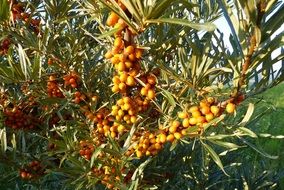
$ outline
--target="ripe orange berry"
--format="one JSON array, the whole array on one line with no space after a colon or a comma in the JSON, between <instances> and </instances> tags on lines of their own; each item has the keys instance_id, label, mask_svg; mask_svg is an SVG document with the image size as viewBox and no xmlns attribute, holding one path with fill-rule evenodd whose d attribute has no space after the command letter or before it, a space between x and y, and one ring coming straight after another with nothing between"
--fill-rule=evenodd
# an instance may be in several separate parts
<instances>
[{"instance_id":1,"label":"ripe orange berry","mask_svg":"<svg viewBox=\"0 0 284 190\"><path fill-rule=\"evenodd\" d=\"M123 54L119 54L119 57L118 55L120 62L125 62L127 57Z\"/></svg>"},{"instance_id":2,"label":"ripe orange berry","mask_svg":"<svg viewBox=\"0 0 284 190\"><path fill-rule=\"evenodd\" d=\"M119 78L121 82L126 82L128 77L127 73L123 72L124 73L121 73Z\"/></svg>"},{"instance_id":3,"label":"ripe orange berry","mask_svg":"<svg viewBox=\"0 0 284 190\"><path fill-rule=\"evenodd\" d=\"M140 95L146 96L148 93L148 89L147 89L144 87L142 87L140 93L142 94Z\"/></svg>"},{"instance_id":4,"label":"ripe orange berry","mask_svg":"<svg viewBox=\"0 0 284 190\"><path fill-rule=\"evenodd\" d=\"M201 113L198 111L194 111L193 110L192 115L194 118L199 118L197 117L201 116Z\"/></svg>"},{"instance_id":5,"label":"ripe orange berry","mask_svg":"<svg viewBox=\"0 0 284 190\"><path fill-rule=\"evenodd\" d=\"M175 138L173 134L169 134L167 137L167 141L172 142L173 142Z\"/></svg>"},{"instance_id":6,"label":"ripe orange berry","mask_svg":"<svg viewBox=\"0 0 284 190\"><path fill-rule=\"evenodd\" d=\"M194 113L192 112L198 111L199 111L199 110L198 106L193 106L189 108L189 112Z\"/></svg>"},{"instance_id":7,"label":"ripe orange berry","mask_svg":"<svg viewBox=\"0 0 284 190\"><path fill-rule=\"evenodd\" d=\"M124 132L125 131L125 127L123 125L119 125L117 128L117 130L120 134Z\"/></svg>"},{"instance_id":8,"label":"ripe orange berry","mask_svg":"<svg viewBox=\"0 0 284 190\"><path fill-rule=\"evenodd\" d=\"M120 62L119 57L117 56L113 56L111 59L111 63L115 65L116 64Z\"/></svg>"},{"instance_id":9,"label":"ripe orange berry","mask_svg":"<svg viewBox=\"0 0 284 190\"><path fill-rule=\"evenodd\" d=\"M182 123L183 127L187 128L188 127L190 126L189 120L190 119L186 118L184 119L183 119Z\"/></svg>"},{"instance_id":10,"label":"ripe orange berry","mask_svg":"<svg viewBox=\"0 0 284 190\"><path fill-rule=\"evenodd\" d=\"M112 80L114 84L119 84L121 82L118 76L114 76Z\"/></svg>"},{"instance_id":11,"label":"ripe orange berry","mask_svg":"<svg viewBox=\"0 0 284 190\"><path fill-rule=\"evenodd\" d=\"M200 123L198 124L206 122L206 120L204 116L200 116L195 119L197 119L197 123Z\"/></svg>"},{"instance_id":12,"label":"ripe orange berry","mask_svg":"<svg viewBox=\"0 0 284 190\"><path fill-rule=\"evenodd\" d=\"M161 143L165 143L167 139L167 136L166 135L162 133L162 134L159 135L159 139Z\"/></svg>"},{"instance_id":13,"label":"ripe orange berry","mask_svg":"<svg viewBox=\"0 0 284 190\"><path fill-rule=\"evenodd\" d=\"M177 127L172 125L172 126L169 127L169 132L171 133L175 133L177 129Z\"/></svg>"},{"instance_id":14,"label":"ripe orange berry","mask_svg":"<svg viewBox=\"0 0 284 190\"><path fill-rule=\"evenodd\" d=\"M135 48L133 47L135 46L129 45L131 46L127 46L124 50L124 54L126 55L130 55L130 54L134 53Z\"/></svg>"},{"instance_id":15,"label":"ripe orange berry","mask_svg":"<svg viewBox=\"0 0 284 190\"><path fill-rule=\"evenodd\" d=\"M124 83L120 83L119 85L119 89L123 91L126 90L126 84Z\"/></svg>"},{"instance_id":16,"label":"ripe orange berry","mask_svg":"<svg viewBox=\"0 0 284 190\"><path fill-rule=\"evenodd\" d=\"M156 95L154 90L153 89L149 89L147 93L147 97L151 100L155 98Z\"/></svg>"},{"instance_id":17,"label":"ripe orange berry","mask_svg":"<svg viewBox=\"0 0 284 190\"><path fill-rule=\"evenodd\" d=\"M119 92L119 85L114 85L112 88L112 92L115 93Z\"/></svg>"},{"instance_id":18,"label":"ripe orange berry","mask_svg":"<svg viewBox=\"0 0 284 190\"><path fill-rule=\"evenodd\" d=\"M106 24L109 26L114 26L118 21L119 17L116 13L112 12L111 12L107 19Z\"/></svg>"},{"instance_id":19,"label":"ripe orange berry","mask_svg":"<svg viewBox=\"0 0 284 190\"><path fill-rule=\"evenodd\" d=\"M184 130L181 130L181 133L183 136L187 134L187 133L186 129L182 129Z\"/></svg>"},{"instance_id":20,"label":"ripe orange berry","mask_svg":"<svg viewBox=\"0 0 284 190\"><path fill-rule=\"evenodd\" d=\"M130 69L133 65L133 63L129 61L127 61L125 62L126 68Z\"/></svg>"},{"instance_id":21,"label":"ripe orange berry","mask_svg":"<svg viewBox=\"0 0 284 190\"><path fill-rule=\"evenodd\" d=\"M185 112L180 112L179 111L178 116L180 119L184 119L188 117L188 114Z\"/></svg>"},{"instance_id":22,"label":"ripe orange berry","mask_svg":"<svg viewBox=\"0 0 284 190\"><path fill-rule=\"evenodd\" d=\"M175 131L174 136L176 139L180 139L182 137L181 133L177 132L176 133Z\"/></svg>"},{"instance_id":23,"label":"ripe orange berry","mask_svg":"<svg viewBox=\"0 0 284 190\"><path fill-rule=\"evenodd\" d=\"M123 45L123 41L121 37L117 37L116 39L115 37L114 43L114 47L116 47L121 48Z\"/></svg>"},{"instance_id":24,"label":"ripe orange berry","mask_svg":"<svg viewBox=\"0 0 284 190\"><path fill-rule=\"evenodd\" d=\"M220 108L217 106L214 105L210 107L211 112L215 115L214 116L218 115L220 111Z\"/></svg>"},{"instance_id":25,"label":"ripe orange berry","mask_svg":"<svg viewBox=\"0 0 284 190\"><path fill-rule=\"evenodd\" d=\"M176 127L176 128L180 126L181 123L179 121L175 120L172 122L172 126Z\"/></svg>"},{"instance_id":26,"label":"ripe orange berry","mask_svg":"<svg viewBox=\"0 0 284 190\"><path fill-rule=\"evenodd\" d=\"M193 117L192 116L189 120L190 125L196 125L197 123L197 119Z\"/></svg>"},{"instance_id":27,"label":"ripe orange berry","mask_svg":"<svg viewBox=\"0 0 284 190\"><path fill-rule=\"evenodd\" d=\"M228 103L226 106L226 111L231 114L232 113L234 113L236 107L235 104L232 103Z\"/></svg>"},{"instance_id":28,"label":"ripe orange berry","mask_svg":"<svg viewBox=\"0 0 284 190\"><path fill-rule=\"evenodd\" d=\"M132 115L130 118L131 123L135 123L137 120L137 116Z\"/></svg>"},{"instance_id":29,"label":"ripe orange berry","mask_svg":"<svg viewBox=\"0 0 284 190\"><path fill-rule=\"evenodd\" d=\"M207 122L209 122L214 119L214 117L213 113L209 113L205 115L205 120L206 118Z\"/></svg>"},{"instance_id":30,"label":"ripe orange berry","mask_svg":"<svg viewBox=\"0 0 284 190\"><path fill-rule=\"evenodd\" d=\"M109 59L113 56L111 51L109 51L105 54L105 58L108 59Z\"/></svg>"},{"instance_id":31,"label":"ripe orange berry","mask_svg":"<svg viewBox=\"0 0 284 190\"><path fill-rule=\"evenodd\" d=\"M126 84L129 86L135 86L136 83L134 77L132 76L128 76L127 79Z\"/></svg>"},{"instance_id":32,"label":"ripe orange berry","mask_svg":"<svg viewBox=\"0 0 284 190\"><path fill-rule=\"evenodd\" d=\"M118 71L120 71L121 72L126 70L126 67L124 62L119 62L117 67Z\"/></svg>"},{"instance_id":33,"label":"ripe orange berry","mask_svg":"<svg viewBox=\"0 0 284 190\"><path fill-rule=\"evenodd\" d=\"M141 151L137 150L136 152L136 156L139 158L140 158L144 155L143 154Z\"/></svg>"},{"instance_id":34,"label":"ripe orange berry","mask_svg":"<svg viewBox=\"0 0 284 190\"><path fill-rule=\"evenodd\" d=\"M117 105L122 106L124 104L124 100L123 99L119 99L118 101L117 99Z\"/></svg>"},{"instance_id":35,"label":"ripe orange berry","mask_svg":"<svg viewBox=\"0 0 284 190\"><path fill-rule=\"evenodd\" d=\"M136 59L135 55L136 54L132 53L128 55L128 59L131 61L135 61Z\"/></svg>"},{"instance_id":36,"label":"ripe orange berry","mask_svg":"<svg viewBox=\"0 0 284 190\"><path fill-rule=\"evenodd\" d=\"M203 115L209 114L210 112L210 107L206 105L207 106L202 106L200 110Z\"/></svg>"}]
</instances>

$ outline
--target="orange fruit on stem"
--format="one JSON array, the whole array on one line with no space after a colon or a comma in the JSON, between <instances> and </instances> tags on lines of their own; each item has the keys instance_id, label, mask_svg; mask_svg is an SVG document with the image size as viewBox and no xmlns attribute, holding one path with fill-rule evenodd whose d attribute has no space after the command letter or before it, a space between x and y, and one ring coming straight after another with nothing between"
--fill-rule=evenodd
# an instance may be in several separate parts
<instances>
[{"instance_id":1,"label":"orange fruit on stem","mask_svg":"<svg viewBox=\"0 0 284 190\"><path fill-rule=\"evenodd\" d=\"M231 114L232 113L234 113L236 107L235 104L232 103L228 103L226 106L226 111Z\"/></svg>"}]
</instances>

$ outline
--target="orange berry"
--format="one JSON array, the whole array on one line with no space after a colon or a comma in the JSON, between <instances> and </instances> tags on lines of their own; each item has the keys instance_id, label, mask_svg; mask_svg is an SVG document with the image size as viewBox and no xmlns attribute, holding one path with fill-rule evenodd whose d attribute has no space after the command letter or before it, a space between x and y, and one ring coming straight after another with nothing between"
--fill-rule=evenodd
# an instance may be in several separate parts
<instances>
[{"instance_id":1,"label":"orange berry","mask_svg":"<svg viewBox=\"0 0 284 190\"><path fill-rule=\"evenodd\" d=\"M234 113L236 107L235 104L232 103L228 103L226 106L226 111L231 114L232 113Z\"/></svg>"},{"instance_id":2,"label":"orange berry","mask_svg":"<svg viewBox=\"0 0 284 190\"><path fill-rule=\"evenodd\" d=\"M166 135L162 133L162 134L159 135L159 139L161 143L165 143L167 139L167 136Z\"/></svg>"},{"instance_id":3,"label":"orange berry","mask_svg":"<svg viewBox=\"0 0 284 190\"><path fill-rule=\"evenodd\" d=\"M124 104L124 100L123 99L119 99L118 101L117 99L117 105L122 106Z\"/></svg>"},{"instance_id":4,"label":"orange berry","mask_svg":"<svg viewBox=\"0 0 284 190\"><path fill-rule=\"evenodd\" d=\"M126 82L128 77L127 73L123 72L124 73L121 73L119 78L121 82Z\"/></svg>"},{"instance_id":5,"label":"orange berry","mask_svg":"<svg viewBox=\"0 0 284 190\"><path fill-rule=\"evenodd\" d=\"M183 136L187 134L187 133L186 129L182 129L184 130L181 130L181 133Z\"/></svg>"},{"instance_id":6,"label":"orange berry","mask_svg":"<svg viewBox=\"0 0 284 190\"><path fill-rule=\"evenodd\" d=\"M172 122L172 126L176 127L176 128L180 126L181 123L179 121L175 120Z\"/></svg>"},{"instance_id":7,"label":"orange berry","mask_svg":"<svg viewBox=\"0 0 284 190\"><path fill-rule=\"evenodd\" d=\"M120 71L121 72L126 70L126 67L124 62L119 62L117 67L118 71Z\"/></svg>"},{"instance_id":8,"label":"orange berry","mask_svg":"<svg viewBox=\"0 0 284 190\"><path fill-rule=\"evenodd\" d=\"M118 21L119 17L116 13L112 12L111 12L107 19L106 24L109 26L114 26Z\"/></svg>"},{"instance_id":9,"label":"orange berry","mask_svg":"<svg viewBox=\"0 0 284 190\"><path fill-rule=\"evenodd\" d=\"M128 55L128 59L131 61L135 61L136 59L135 54L133 53Z\"/></svg>"},{"instance_id":10,"label":"orange berry","mask_svg":"<svg viewBox=\"0 0 284 190\"><path fill-rule=\"evenodd\" d=\"M119 92L119 85L114 85L112 88L112 92L115 93Z\"/></svg>"},{"instance_id":11,"label":"orange berry","mask_svg":"<svg viewBox=\"0 0 284 190\"><path fill-rule=\"evenodd\" d=\"M211 112L215 115L214 116L218 115L220 111L220 108L217 106L214 105L210 107Z\"/></svg>"},{"instance_id":12,"label":"orange berry","mask_svg":"<svg viewBox=\"0 0 284 190\"><path fill-rule=\"evenodd\" d=\"M162 147L160 143L155 143L155 149L158 150L162 149Z\"/></svg>"},{"instance_id":13,"label":"orange berry","mask_svg":"<svg viewBox=\"0 0 284 190\"><path fill-rule=\"evenodd\" d=\"M147 97L151 100L155 98L156 95L154 90L153 89L149 89L147 93Z\"/></svg>"},{"instance_id":14,"label":"orange berry","mask_svg":"<svg viewBox=\"0 0 284 190\"><path fill-rule=\"evenodd\" d=\"M148 93L148 89L147 89L144 87L142 87L140 93L142 94L140 95L146 96Z\"/></svg>"},{"instance_id":15,"label":"orange berry","mask_svg":"<svg viewBox=\"0 0 284 190\"><path fill-rule=\"evenodd\" d=\"M180 119L184 119L188 117L188 114L185 112L180 112L179 111L178 116Z\"/></svg>"},{"instance_id":16,"label":"orange berry","mask_svg":"<svg viewBox=\"0 0 284 190\"><path fill-rule=\"evenodd\" d=\"M169 134L167 137L167 141L172 142L173 142L175 138L173 134Z\"/></svg>"},{"instance_id":17,"label":"orange berry","mask_svg":"<svg viewBox=\"0 0 284 190\"><path fill-rule=\"evenodd\" d=\"M117 56L113 56L111 59L111 63L115 65L116 64L120 62L119 57Z\"/></svg>"},{"instance_id":18,"label":"orange berry","mask_svg":"<svg viewBox=\"0 0 284 190\"><path fill-rule=\"evenodd\" d=\"M123 125L119 125L117 128L117 130L119 133L123 133L125 131L125 127Z\"/></svg>"},{"instance_id":19,"label":"orange berry","mask_svg":"<svg viewBox=\"0 0 284 190\"><path fill-rule=\"evenodd\" d=\"M121 82L118 76L114 76L112 80L114 84L119 84Z\"/></svg>"},{"instance_id":20,"label":"orange berry","mask_svg":"<svg viewBox=\"0 0 284 190\"><path fill-rule=\"evenodd\" d=\"M186 118L184 119L183 119L182 123L183 127L187 128L188 127L190 126L189 120L190 119Z\"/></svg>"},{"instance_id":21,"label":"orange berry","mask_svg":"<svg viewBox=\"0 0 284 190\"><path fill-rule=\"evenodd\" d=\"M201 116L201 113L198 111L194 111L193 110L192 115L194 118L199 118L197 117Z\"/></svg>"},{"instance_id":22,"label":"orange berry","mask_svg":"<svg viewBox=\"0 0 284 190\"><path fill-rule=\"evenodd\" d=\"M130 69L133 65L133 63L129 61L127 61L125 62L126 68Z\"/></svg>"},{"instance_id":23,"label":"orange berry","mask_svg":"<svg viewBox=\"0 0 284 190\"><path fill-rule=\"evenodd\" d=\"M114 47L116 47L121 48L123 45L123 41L121 37L117 37L116 39L115 37L114 43Z\"/></svg>"},{"instance_id":24,"label":"orange berry","mask_svg":"<svg viewBox=\"0 0 284 190\"><path fill-rule=\"evenodd\" d=\"M121 108L119 111L118 109L118 116L123 117L125 113L124 112Z\"/></svg>"},{"instance_id":25,"label":"orange berry","mask_svg":"<svg viewBox=\"0 0 284 190\"><path fill-rule=\"evenodd\" d=\"M141 151L137 150L136 152L136 156L139 158L140 158L144 155L143 154Z\"/></svg>"},{"instance_id":26,"label":"orange berry","mask_svg":"<svg viewBox=\"0 0 284 190\"><path fill-rule=\"evenodd\" d=\"M197 119L193 117L192 116L189 120L190 125L196 125L197 123Z\"/></svg>"},{"instance_id":27,"label":"orange berry","mask_svg":"<svg viewBox=\"0 0 284 190\"><path fill-rule=\"evenodd\" d=\"M134 77L132 76L128 76L127 79L126 84L129 86L135 86L136 83Z\"/></svg>"},{"instance_id":28,"label":"orange berry","mask_svg":"<svg viewBox=\"0 0 284 190\"><path fill-rule=\"evenodd\" d=\"M198 124L206 122L206 120L204 116L200 116L195 119L197 119L197 123L200 123Z\"/></svg>"},{"instance_id":29,"label":"orange berry","mask_svg":"<svg viewBox=\"0 0 284 190\"><path fill-rule=\"evenodd\" d=\"M200 110L203 115L209 114L210 112L210 107L208 106L202 106Z\"/></svg>"},{"instance_id":30,"label":"orange berry","mask_svg":"<svg viewBox=\"0 0 284 190\"><path fill-rule=\"evenodd\" d=\"M123 54L119 54L119 57L118 55L120 62L125 62L127 57Z\"/></svg>"},{"instance_id":31,"label":"orange berry","mask_svg":"<svg viewBox=\"0 0 284 190\"><path fill-rule=\"evenodd\" d=\"M135 49L134 46L130 45L131 46L127 46L124 50L124 54L126 55L129 55L133 53L134 53Z\"/></svg>"},{"instance_id":32,"label":"orange berry","mask_svg":"<svg viewBox=\"0 0 284 190\"><path fill-rule=\"evenodd\" d=\"M175 131L174 136L176 139L180 139L182 137L181 133L177 132L176 133Z\"/></svg>"},{"instance_id":33,"label":"orange berry","mask_svg":"<svg viewBox=\"0 0 284 190\"><path fill-rule=\"evenodd\" d=\"M175 126L170 126L169 129L170 134L171 133L175 133L177 129L177 127Z\"/></svg>"},{"instance_id":34,"label":"orange berry","mask_svg":"<svg viewBox=\"0 0 284 190\"><path fill-rule=\"evenodd\" d=\"M120 83L119 85L119 89L123 91L126 90L126 84L124 83Z\"/></svg>"},{"instance_id":35,"label":"orange berry","mask_svg":"<svg viewBox=\"0 0 284 190\"><path fill-rule=\"evenodd\" d=\"M108 59L109 59L113 56L111 51L109 51L105 54L105 58Z\"/></svg>"},{"instance_id":36,"label":"orange berry","mask_svg":"<svg viewBox=\"0 0 284 190\"><path fill-rule=\"evenodd\" d=\"M205 115L205 120L206 118L207 122L209 122L214 119L214 117L213 113L209 113Z\"/></svg>"},{"instance_id":37,"label":"orange berry","mask_svg":"<svg viewBox=\"0 0 284 190\"><path fill-rule=\"evenodd\" d=\"M199 110L198 106L193 106L189 108L189 112L194 113L192 112L198 111L199 111Z\"/></svg>"}]
</instances>

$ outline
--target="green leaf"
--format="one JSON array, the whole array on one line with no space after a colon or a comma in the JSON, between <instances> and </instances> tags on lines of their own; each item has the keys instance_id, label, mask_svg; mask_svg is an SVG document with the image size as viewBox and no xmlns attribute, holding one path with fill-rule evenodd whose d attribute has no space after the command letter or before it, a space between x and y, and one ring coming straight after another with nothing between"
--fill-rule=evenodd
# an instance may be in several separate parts
<instances>
[{"instance_id":1,"label":"green leaf","mask_svg":"<svg viewBox=\"0 0 284 190\"><path fill-rule=\"evenodd\" d=\"M6 128L2 128L4 129L0 129L0 135L1 149L2 153L6 153L5 152L7 149L7 143L6 132Z\"/></svg>"},{"instance_id":2,"label":"green leaf","mask_svg":"<svg viewBox=\"0 0 284 190\"><path fill-rule=\"evenodd\" d=\"M193 23L189 21L184 19L170 18L160 18L158 19L147 20L144 22L149 23L167 23L180 25L187 26L194 29L198 30L213 31L217 28L216 27L213 23Z\"/></svg>"},{"instance_id":3,"label":"green leaf","mask_svg":"<svg viewBox=\"0 0 284 190\"><path fill-rule=\"evenodd\" d=\"M0 3L0 20L1 22L4 21L8 20L10 11L9 4L7 0L1 0Z\"/></svg>"},{"instance_id":4,"label":"green leaf","mask_svg":"<svg viewBox=\"0 0 284 190\"><path fill-rule=\"evenodd\" d=\"M170 92L165 89L161 88L162 92L161 94L167 99L170 104L174 107L176 106L176 102L174 98Z\"/></svg>"},{"instance_id":5,"label":"green leaf","mask_svg":"<svg viewBox=\"0 0 284 190\"><path fill-rule=\"evenodd\" d=\"M213 160L225 174L225 175L229 176L225 171L222 163L219 157L215 151L208 145L204 143L201 141L202 144L206 151L208 152L210 156Z\"/></svg>"},{"instance_id":6,"label":"green leaf","mask_svg":"<svg viewBox=\"0 0 284 190\"><path fill-rule=\"evenodd\" d=\"M211 142L220 146L231 149L237 149L243 147L236 144L229 142L214 140L208 140Z\"/></svg>"},{"instance_id":7,"label":"green leaf","mask_svg":"<svg viewBox=\"0 0 284 190\"><path fill-rule=\"evenodd\" d=\"M239 127L238 130L242 132L243 135L247 135L253 138L257 138L257 136L254 132L247 128L243 127Z\"/></svg>"},{"instance_id":8,"label":"green leaf","mask_svg":"<svg viewBox=\"0 0 284 190\"><path fill-rule=\"evenodd\" d=\"M251 117L254 111L254 104L251 103L250 102L246 113L244 117L240 123L238 124L243 127L247 124Z\"/></svg>"}]
</instances>

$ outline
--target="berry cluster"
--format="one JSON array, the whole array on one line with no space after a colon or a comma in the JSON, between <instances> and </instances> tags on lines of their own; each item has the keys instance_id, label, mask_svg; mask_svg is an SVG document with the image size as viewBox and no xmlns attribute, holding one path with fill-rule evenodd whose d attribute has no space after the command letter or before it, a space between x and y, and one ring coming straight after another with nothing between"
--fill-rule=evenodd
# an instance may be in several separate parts
<instances>
[{"instance_id":1,"label":"berry cluster","mask_svg":"<svg viewBox=\"0 0 284 190\"><path fill-rule=\"evenodd\" d=\"M14 129L32 129L39 125L41 123L39 119L36 116L36 111L31 104L22 104L20 105L15 105L11 107L7 107L4 109L5 121L5 125Z\"/></svg>"},{"instance_id":2,"label":"berry cluster","mask_svg":"<svg viewBox=\"0 0 284 190\"><path fill-rule=\"evenodd\" d=\"M162 149L163 145L165 142L164 140L161 140L160 136L157 135L157 134L149 132L150 131L142 131L141 134L137 133L133 138L132 141L133 141L132 145L128 150L126 153L127 156L131 156L134 152L138 158L140 158L145 155L148 156L155 155Z\"/></svg>"},{"instance_id":3,"label":"berry cluster","mask_svg":"<svg viewBox=\"0 0 284 190\"><path fill-rule=\"evenodd\" d=\"M66 87L70 86L72 88L77 88L79 83L79 76L74 71L69 74L64 76L63 78L64 82L64 86Z\"/></svg>"},{"instance_id":4,"label":"berry cluster","mask_svg":"<svg viewBox=\"0 0 284 190\"><path fill-rule=\"evenodd\" d=\"M118 29L118 31L115 35L112 49L105 54L105 58L110 60L110 61L114 66L116 73L112 80L113 84L112 91L115 93L120 93L123 97L117 100L116 105L113 104L111 114L115 117L114 128L114 133L110 136L114 136L115 132L121 134L128 131L126 126L137 123L139 114L144 113L149 110L151 101L155 99L156 95L155 88L157 81L156 75L152 72L146 73L141 68L140 62L143 52L142 48L138 48L134 41L135 36L131 28L129 28L121 18L113 12L111 12L107 20L106 24L111 27ZM132 140L132 145L126 153L129 156L135 152L139 158L145 155L156 155L162 147L162 144L155 133L151 133L145 128L140 128L135 134ZM125 6L121 2L117 2L123 10L127 13ZM127 40L124 36L128 36ZM151 114L152 112L147 113Z\"/></svg>"},{"instance_id":5,"label":"berry cluster","mask_svg":"<svg viewBox=\"0 0 284 190\"><path fill-rule=\"evenodd\" d=\"M35 179L43 175L44 173L44 168L39 161L34 161L30 162L27 166L24 166L21 170L20 168L19 174L21 178L26 180Z\"/></svg>"},{"instance_id":6,"label":"berry cluster","mask_svg":"<svg viewBox=\"0 0 284 190\"><path fill-rule=\"evenodd\" d=\"M59 85L57 81L55 76L53 75L49 76L49 78L47 84L47 89L48 97L53 97L64 98L64 96L62 92L59 87Z\"/></svg>"},{"instance_id":7,"label":"berry cluster","mask_svg":"<svg viewBox=\"0 0 284 190\"><path fill-rule=\"evenodd\" d=\"M122 167L122 169L119 169L117 166L121 164L121 160L117 158L113 157L113 158L110 158L106 163L105 161L103 167L94 167L92 170L94 175L100 179L100 183L104 185L109 189L114 189L118 190L119 189L114 186L115 183L120 183L123 175L124 175L125 171ZM108 154L104 156L111 157L112 157L112 156Z\"/></svg>"},{"instance_id":8,"label":"berry cluster","mask_svg":"<svg viewBox=\"0 0 284 190\"><path fill-rule=\"evenodd\" d=\"M91 142L87 141L83 140L85 141L80 141L80 150L79 152L81 156L88 160L90 160L92 155L94 151L94 146Z\"/></svg>"},{"instance_id":9,"label":"berry cluster","mask_svg":"<svg viewBox=\"0 0 284 190\"><path fill-rule=\"evenodd\" d=\"M22 3L15 1L11 1L11 5L12 9L11 8L12 13L12 17L13 21L19 20L23 20L25 22L30 24L31 29L37 34L39 33L39 29L40 21L39 19L29 18L32 16L28 13L24 12L24 5Z\"/></svg>"}]
</instances>

